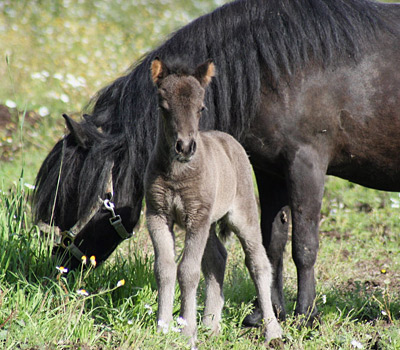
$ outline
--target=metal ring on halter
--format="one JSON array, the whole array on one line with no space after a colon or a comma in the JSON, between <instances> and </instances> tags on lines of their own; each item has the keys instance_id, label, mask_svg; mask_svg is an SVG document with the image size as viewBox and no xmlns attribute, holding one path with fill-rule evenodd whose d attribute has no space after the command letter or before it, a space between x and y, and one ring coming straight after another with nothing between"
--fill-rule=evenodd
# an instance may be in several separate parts
<instances>
[{"instance_id":1,"label":"metal ring on halter","mask_svg":"<svg viewBox=\"0 0 400 350\"><path fill-rule=\"evenodd\" d=\"M106 198L103 202L104 205L106 209L110 211L111 212L113 217L117 216L115 214L114 207L115 209L115 207L114 203L107 199Z\"/></svg>"}]
</instances>

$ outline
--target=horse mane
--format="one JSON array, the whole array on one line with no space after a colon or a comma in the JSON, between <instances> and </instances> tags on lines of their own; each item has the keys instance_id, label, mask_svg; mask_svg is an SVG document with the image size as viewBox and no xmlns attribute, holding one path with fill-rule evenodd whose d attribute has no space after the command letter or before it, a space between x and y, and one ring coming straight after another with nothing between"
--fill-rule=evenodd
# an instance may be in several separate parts
<instances>
[{"instance_id":1,"label":"horse mane","mask_svg":"<svg viewBox=\"0 0 400 350\"><path fill-rule=\"evenodd\" d=\"M99 168L103 170L101 156L114 162L114 176L121 192L131 200L143 196L142 183L147 161L154 144L158 116L156 90L150 78L150 63L157 55L171 67L174 61L185 62L188 67L196 67L211 57L217 67L217 74L207 90L205 102L207 109L203 114L200 125L204 129L218 129L229 133L240 141L244 140L250 124L258 109L262 85L274 92L282 79L289 83L291 76L311 62L326 67L359 60L381 31L390 31L384 9L386 5L366 0L239 0L227 4L206 15L200 17L177 31L163 44L144 57L123 76L101 90L90 103L91 115L84 123L93 125L103 131L103 138L83 154L79 147L71 147L66 154L73 163L74 156L80 157L82 171L79 178L80 188L79 208L84 212L97 197L92 195L99 192ZM54 181L43 169L38 176L36 197L40 200L41 192L46 192L47 182ZM61 146L57 145L48 158L60 157ZM68 198L64 191L71 185L67 183L58 191L62 198ZM64 178L68 182L74 179Z\"/></svg>"}]
</instances>

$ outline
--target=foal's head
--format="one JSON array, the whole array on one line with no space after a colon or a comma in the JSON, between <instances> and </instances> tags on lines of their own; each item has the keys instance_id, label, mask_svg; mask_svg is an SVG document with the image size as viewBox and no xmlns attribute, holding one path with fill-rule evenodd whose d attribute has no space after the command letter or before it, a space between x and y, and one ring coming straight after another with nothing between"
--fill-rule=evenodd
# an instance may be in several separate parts
<instances>
[{"instance_id":1,"label":"foal's head","mask_svg":"<svg viewBox=\"0 0 400 350\"><path fill-rule=\"evenodd\" d=\"M204 109L204 101L205 89L214 75L215 69L214 65L211 61L207 61L197 67L192 74L186 73L182 73L181 70L170 69L167 65L158 58L152 62L151 69L152 78L158 89L160 113L163 120L164 130L158 132L163 132L168 145L172 151L172 157L180 162L185 163L191 160L196 151L198 130L201 113Z\"/></svg>"}]
</instances>

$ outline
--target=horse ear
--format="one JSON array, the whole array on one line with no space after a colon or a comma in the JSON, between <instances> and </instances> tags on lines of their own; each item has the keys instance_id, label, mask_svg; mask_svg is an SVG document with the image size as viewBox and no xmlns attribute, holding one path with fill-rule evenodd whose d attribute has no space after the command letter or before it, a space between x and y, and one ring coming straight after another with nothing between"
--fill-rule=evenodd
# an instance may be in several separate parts
<instances>
[{"instance_id":1,"label":"horse ear","mask_svg":"<svg viewBox=\"0 0 400 350\"><path fill-rule=\"evenodd\" d=\"M197 67L195 71L194 76L200 83L204 88L210 83L212 79L215 75L215 70L216 72L215 66L212 60L207 60L207 61L201 64Z\"/></svg>"},{"instance_id":2,"label":"horse ear","mask_svg":"<svg viewBox=\"0 0 400 350\"><path fill-rule=\"evenodd\" d=\"M63 116L66 122L67 127L72 135L79 146L87 150L89 142L89 138L86 134L84 129L81 124L73 120L72 118L65 114L61 115Z\"/></svg>"},{"instance_id":3,"label":"horse ear","mask_svg":"<svg viewBox=\"0 0 400 350\"><path fill-rule=\"evenodd\" d=\"M163 63L159 57L157 57L152 61L151 66L151 75L152 79L155 84L159 84L161 79L165 78L169 73L169 71L165 64Z\"/></svg>"}]
</instances>

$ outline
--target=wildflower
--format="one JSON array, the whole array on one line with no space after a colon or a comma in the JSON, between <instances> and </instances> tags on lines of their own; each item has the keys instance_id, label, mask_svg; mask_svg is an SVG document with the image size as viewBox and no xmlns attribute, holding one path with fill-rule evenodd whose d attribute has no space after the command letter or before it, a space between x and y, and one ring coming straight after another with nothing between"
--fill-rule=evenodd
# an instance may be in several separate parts
<instances>
[{"instance_id":1,"label":"wildflower","mask_svg":"<svg viewBox=\"0 0 400 350\"><path fill-rule=\"evenodd\" d=\"M352 347L359 349L362 349L363 347L363 345L358 341L354 339L351 342Z\"/></svg>"},{"instance_id":2,"label":"wildflower","mask_svg":"<svg viewBox=\"0 0 400 350\"><path fill-rule=\"evenodd\" d=\"M123 278L121 281L120 279L117 283L117 287L121 287L121 286L125 285L125 281Z\"/></svg>"},{"instance_id":3,"label":"wildflower","mask_svg":"<svg viewBox=\"0 0 400 350\"><path fill-rule=\"evenodd\" d=\"M77 294L83 296L87 296L90 294L84 289L79 289L78 291L77 289Z\"/></svg>"},{"instance_id":4,"label":"wildflower","mask_svg":"<svg viewBox=\"0 0 400 350\"><path fill-rule=\"evenodd\" d=\"M95 256L91 256L90 259L91 265L94 267L96 267L96 263L97 265L96 261Z\"/></svg>"},{"instance_id":5,"label":"wildflower","mask_svg":"<svg viewBox=\"0 0 400 350\"><path fill-rule=\"evenodd\" d=\"M386 311L384 310L382 310L381 313L383 316L387 316L388 315Z\"/></svg>"},{"instance_id":6,"label":"wildflower","mask_svg":"<svg viewBox=\"0 0 400 350\"><path fill-rule=\"evenodd\" d=\"M132 325L133 324L133 320L129 319L131 320L128 320L128 325Z\"/></svg>"},{"instance_id":7,"label":"wildflower","mask_svg":"<svg viewBox=\"0 0 400 350\"><path fill-rule=\"evenodd\" d=\"M17 106L17 105L14 101L10 100L6 100L5 105L10 108L16 108Z\"/></svg>"},{"instance_id":8,"label":"wildflower","mask_svg":"<svg viewBox=\"0 0 400 350\"><path fill-rule=\"evenodd\" d=\"M162 330L164 334L168 332L168 328L169 328L168 324L162 320L158 320L158 327Z\"/></svg>"},{"instance_id":9,"label":"wildflower","mask_svg":"<svg viewBox=\"0 0 400 350\"><path fill-rule=\"evenodd\" d=\"M386 274L387 273L386 269L381 269L381 274Z\"/></svg>"},{"instance_id":10,"label":"wildflower","mask_svg":"<svg viewBox=\"0 0 400 350\"><path fill-rule=\"evenodd\" d=\"M187 326L187 321L181 317L178 317L176 322L177 322L178 325L183 326Z\"/></svg>"},{"instance_id":11,"label":"wildflower","mask_svg":"<svg viewBox=\"0 0 400 350\"><path fill-rule=\"evenodd\" d=\"M60 95L60 100L65 103L68 103L70 100L68 96L69 95L63 94Z\"/></svg>"},{"instance_id":12,"label":"wildflower","mask_svg":"<svg viewBox=\"0 0 400 350\"><path fill-rule=\"evenodd\" d=\"M177 327L171 327L171 330L176 333L180 333L181 331L181 329Z\"/></svg>"},{"instance_id":13,"label":"wildflower","mask_svg":"<svg viewBox=\"0 0 400 350\"><path fill-rule=\"evenodd\" d=\"M149 316L150 315L153 313L152 307L150 305L146 304L145 303L144 308L148 310L147 312Z\"/></svg>"},{"instance_id":14,"label":"wildflower","mask_svg":"<svg viewBox=\"0 0 400 350\"><path fill-rule=\"evenodd\" d=\"M35 188L35 186L31 184L27 183L23 183L25 184L23 185L29 189L34 190Z\"/></svg>"},{"instance_id":15,"label":"wildflower","mask_svg":"<svg viewBox=\"0 0 400 350\"><path fill-rule=\"evenodd\" d=\"M84 254L81 258L83 266L84 264L85 266L87 262L87 258Z\"/></svg>"},{"instance_id":16,"label":"wildflower","mask_svg":"<svg viewBox=\"0 0 400 350\"><path fill-rule=\"evenodd\" d=\"M68 272L68 268L66 268L62 266L56 266L56 268L61 274L66 273Z\"/></svg>"},{"instance_id":17,"label":"wildflower","mask_svg":"<svg viewBox=\"0 0 400 350\"><path fill-rule=\"evenodd\" d=\"M322 300L323 304L326 304L326 299L327 301L326 296L327 295L322 295Z\"/></svg>"},{"instance_id":18,"label":"wildflower","mask_svg":"<svg viewBox=\"0 0 400 350\"><path fill-rule=\"evenodd\" d=\"M41 117L43 117L47 115L49 115L49 113L50 113L48 108L44 106L43 106L39 108L38 113Z\"/></svg>"}]
</instances>

